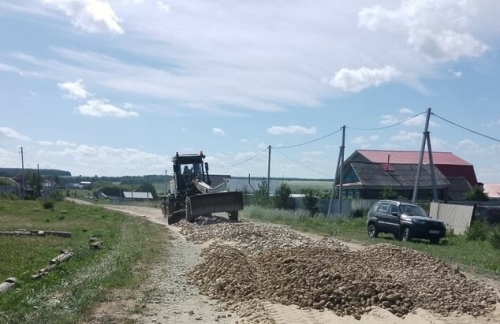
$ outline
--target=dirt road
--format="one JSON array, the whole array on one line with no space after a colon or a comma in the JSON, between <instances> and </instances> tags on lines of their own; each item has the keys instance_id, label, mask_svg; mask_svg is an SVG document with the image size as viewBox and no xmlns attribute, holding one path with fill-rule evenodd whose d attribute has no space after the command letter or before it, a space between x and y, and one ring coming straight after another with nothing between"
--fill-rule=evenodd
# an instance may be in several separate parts
<instances>
[{"instance_id":1,"label":"dirt road","mask_svg":"<svg viewBox=\"0 0 500 324\"><path fill-rule=\"evenodd\" d=\"M453 323L464 324L500 323L500 305L496 303L496 309L483 316L476 317L466 314L452 314L448 316L444 316L419 308L412 311L402 318L395 315L383 308L373 307L359 319L352 316L339 316L327 309L321 310L306 308L301 308L295 305L285 306L281 304L268 302L242 302L236 307L230 303L224 303L200 294L200 290L195 286L188 283L187 272L203 260L200 255L203 247L207 247L213 240L208 241L203 244L195 244L187 240L185 236L181 234L181 227L167 226L159 209L143 207L109 205L104 207L109 209L123 212L140 217L144 217L155 223L163 225L171 232L173 238L168 249L169 257L169 263L152 269L148 280L141 288L141 293L131 294L128 299L118 295L94 310L93 323L99 323L101 319L113 317L117 323L132 321L139 323L275 323L279 324L292 323L354 323L449 324ZM484 285L495 285L497 293L499 287L498 282L492 282L484 279ZM361 249L360 245L354 245L346 248ZM237 316L245 312L245 317ZM319 238L309 235L310 238L317 239ZM139 307L140 311L134 312ZM140 297L140 303L136 300ZM221 273L226 270L220 269Z\"/></svg>"}]
</instances>

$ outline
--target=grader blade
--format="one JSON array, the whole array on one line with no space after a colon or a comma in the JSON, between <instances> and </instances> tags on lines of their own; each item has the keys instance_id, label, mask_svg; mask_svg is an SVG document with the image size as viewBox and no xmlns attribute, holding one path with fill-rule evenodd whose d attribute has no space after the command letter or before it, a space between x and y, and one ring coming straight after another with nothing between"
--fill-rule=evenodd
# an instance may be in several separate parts
<instances>
[{"instance_id":1,"label":"grader blade","mask_svg":"<svg viewBox=\"0 0 500 324\"><path fill-rule=\"evenodd\" d=\"M190 210L188 211L190 215L194 216L198 216L215 213L222 212L235 212L243 209L243 196L241 192L220 192L218 193L213 193L201 194L189 197L190 203L186 205Z\"/></svg>"}]
</instances>

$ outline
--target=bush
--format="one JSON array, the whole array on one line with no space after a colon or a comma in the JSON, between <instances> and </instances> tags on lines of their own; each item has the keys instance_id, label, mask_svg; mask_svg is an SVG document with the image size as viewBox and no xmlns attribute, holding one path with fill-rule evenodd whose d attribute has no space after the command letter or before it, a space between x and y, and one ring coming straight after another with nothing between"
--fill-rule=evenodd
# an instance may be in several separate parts
<instances>
[{"instance_id":1,"label":"bush","mask_svg":"<svg viewBox=\"0 0 500 324\"><path fill-rule=\"evenodd\" d=\"M42 203L43 208L46 209L53 209L54 207L54 202L51 200L44 200Z\"/></svg>"},{"instance_id":2,"label":"bush","mask_svg":"<svg viewBox=\"0 0 500 324\"><path fill-rule=\"evenodd\" d=\"M500 249L500 225L498 225L492 230L492 234L490 237L490 242L495 249Z\"/></svg>"},{"instance_id":3,"label":"bush","mask_svg":"<svg viewBox=\"0 0 500 324\"><path fill-rule=\"evenodd\" d=\"M454 232L454 228L450 226L446 226L446 237L454 237L456 236Z\"/></svg>"},{"instance_id":4,"label":"bush","mask_svg":"<svg viewBox=\"0 0 500 324\"><path fill-rule=\"evenodd\" d=\"M486 221L482 220L476 220L478 221L473 221L469 227L467 229L465 233L466 237L467 240L472 241L478 241L476 240L484 241L488 238L489 230L489 226Z\"/></svg>"},{"instance_id":5,"label":"bush","mask_svg":"<svg viewBox=\"0 0 500 324\"><path fill-rule=\"evenodd\" d=\"M359 218L363 217L364 213L364 210L360 208L356 209L351 212L351 217L354 218Z\"/></svg>"}]
</instances>

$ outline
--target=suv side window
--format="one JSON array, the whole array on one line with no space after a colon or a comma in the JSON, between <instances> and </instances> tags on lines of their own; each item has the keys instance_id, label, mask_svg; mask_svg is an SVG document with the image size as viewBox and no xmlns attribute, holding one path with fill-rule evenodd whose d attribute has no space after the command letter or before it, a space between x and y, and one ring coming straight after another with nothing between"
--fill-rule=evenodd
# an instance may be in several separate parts
<instances>
[{"instance_id":1,"label":"suv side window","mask_svg":"<svg viewBox=\"0 0 500 324\"><path fill-rule=\"evenodd\" d=\"M390 214L394 213L399 214L398 206L394 204L391 204L390 208L390 212L389 212Z\"/></svg>"},{"instance_id":2,"label":"suv side window","mask_svg":"<svg viewBox=\"0 0 500 324\"><path fill-rule=\"evenodd\" d=\"M389 207L389 203L381 203L378 209L377 208L377 212L384 213L388 213Z\"/></svg>"},{"instance_id":3,"label":"suv side window","mask_svg":"<svg viewBox=\"0 0 500 324\"><path fill-rule=\"evenodd\" d=\"M380 202L378 202L372 206L371 210L372 212L377 211L378 208L380 204Z\"/></svg>"}]
</instances>

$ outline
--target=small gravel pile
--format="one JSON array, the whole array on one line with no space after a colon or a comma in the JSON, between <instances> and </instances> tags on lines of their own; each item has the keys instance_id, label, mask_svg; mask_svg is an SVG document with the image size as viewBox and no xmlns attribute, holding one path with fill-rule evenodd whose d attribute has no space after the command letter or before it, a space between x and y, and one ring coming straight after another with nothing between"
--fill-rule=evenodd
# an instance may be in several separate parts
<instances>
[{"instance_id":1,"label":"small gravel pile","mask_svg":"<svg viewBox=\"0 0 500 324\"><path fill-rule=\"evenodd\" d=\"M467 278L456 269L433 257L416 251L387 244L379 244L357 252L351 251L336 240L317 240L303 236L285 228L247 223L220 223L201 226L184 222L180 224L183 233L189 239L199 243L211 241L211 245L203 250L204 261L196 266L190 274L190 281L197 285L203 293L227 303L237 304L243 302L259 300L316 309L329 309L339 315L352 315L358 319L373 306L381 307L400 317L419 307L447 316L452 312L465 313L475 316L483 315L494 309L498 298L493 290Z\"/></svg>"}]
</instances>

